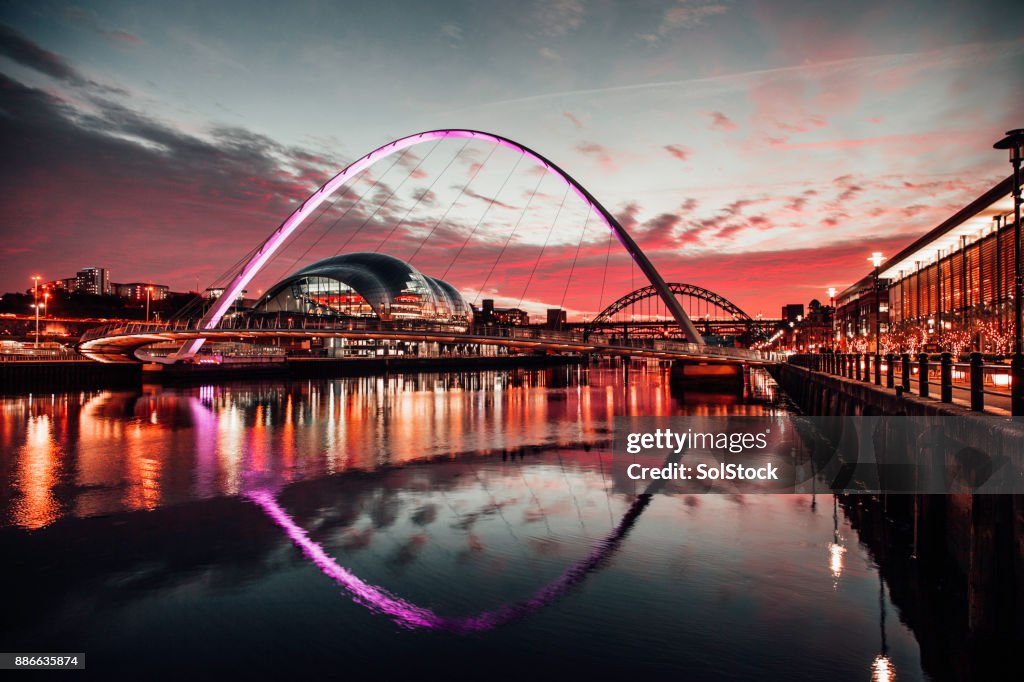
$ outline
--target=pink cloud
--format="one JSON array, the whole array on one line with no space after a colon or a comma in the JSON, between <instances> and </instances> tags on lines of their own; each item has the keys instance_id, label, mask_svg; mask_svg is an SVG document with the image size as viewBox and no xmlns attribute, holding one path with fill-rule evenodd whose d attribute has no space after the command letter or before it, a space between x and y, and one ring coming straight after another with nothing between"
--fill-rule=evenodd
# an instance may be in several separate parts
<instances>
[{"instance_id":1,"label":"pink cloud","mask_svg":"<svg viewBox=\"0 0 1024 682\"><path fill-rule=\"evenodd\" d=\"M663 147L672 157L680 161L687 161L692 153L692 150L677 144L670 144Z\"/></svg>"},{"instance_id":2,"label":"pink cloud","mask_svg":"<svg viewBox=\"0 0 1024 682\"><path fill-rule=\"evenodd\" d=\"M729 131L734 130L739 127L722 112L716 111L706 113L712 120L711 127L718 130Z\"/></svg>"},{"instance_id":3,"label":"pink cloud","mask_svg":"<svg viewBox=\"0 0 1024 682\"><path fill-rule=\"evenodd\" d=\"M601 167L608 171L613 171L617 169L613 158L610 152L605 146L595 142L581 142L577 147L578 151L596 160Z\"/></svg>"}]
</instances>

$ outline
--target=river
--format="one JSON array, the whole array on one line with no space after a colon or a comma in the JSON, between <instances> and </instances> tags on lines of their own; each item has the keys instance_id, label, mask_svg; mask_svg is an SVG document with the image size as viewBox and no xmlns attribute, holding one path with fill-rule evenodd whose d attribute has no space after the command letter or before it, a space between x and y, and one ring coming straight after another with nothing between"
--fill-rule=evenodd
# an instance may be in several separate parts
<instances>
[{"instance_id":1,"label":"river","mask_svg":"<svg viewBox=\"0 0 1024 682\"><path fill-rule=\"evenodd\" d=\"M767 374L754 370L743 395L674 393L665 368L646 366L501 371L168 387L0 398L0 544L7 596L0 617L0 651L85 651L88 673L100 679L235 675L242 679L395 678L406 673L436 677L541 678L671 672L689 680L927 680L915 636L901 621L876 564L831 495L688 495L643 491L610 476L610 428L613 415L784 415L794 410Z\"/></svg>"}]
</instances>

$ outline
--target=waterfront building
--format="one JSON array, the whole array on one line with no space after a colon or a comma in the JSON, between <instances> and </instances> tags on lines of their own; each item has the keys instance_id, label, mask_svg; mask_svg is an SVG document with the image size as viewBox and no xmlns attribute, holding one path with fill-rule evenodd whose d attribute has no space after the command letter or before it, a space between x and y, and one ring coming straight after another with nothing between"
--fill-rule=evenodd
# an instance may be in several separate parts
<instances>
[{"instance_id":1,"label":"waterfront building","mask_svg":"<svg viewBox=\"0 0 1024 682\"><path fill-rule=\"evenodd\" d=\"M864 350L873 343L876 315L879 319L883 352L948 351L958 354L971 349L998 354L1010 353L1013 335L1013 295L1016 260L1013 219L1012 178L1007 177L905 248L887 259L877 273L879 285L876 292L874 270L838 295L837 312L843 347L852 350Z\"/></svg>"},{"instance_id":2,"label":"waterfront building","mask_svg":"<svg viewBox=\"0 0 1024 682\"><path fill-rule=\"evenodd\" d=\"M525 310L515 307L500 308L494 306L494 301L491 299L483 299L481 309L475 311L475 317L476 321L484 324L489 323L514 326L524 326L529 325L529 315Z\"/></svg>"},{"instance_id":3,"label":"waterfront building","mask_svg":"<svg viewBox=\"0 0 1024 682\"><path fill-rule=\"evenodd\" d=\"M390 321L415 320L468 324L472 317L472 309L459 292L447 282L423 274L411 265L397 258L380 253L353 253L324 259L301 269L270 288L254 307L254 313L294 313L327 317L371 318Z\"/></svg>"}]
</instances>

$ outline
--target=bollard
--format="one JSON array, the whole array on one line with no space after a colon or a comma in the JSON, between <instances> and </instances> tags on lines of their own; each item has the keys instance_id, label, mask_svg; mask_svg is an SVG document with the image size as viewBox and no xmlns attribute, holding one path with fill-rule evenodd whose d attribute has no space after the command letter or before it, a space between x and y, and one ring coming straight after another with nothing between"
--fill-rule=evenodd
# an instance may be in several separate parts
<instances>
[{"instance_id":1,"label":"bollard","mask_svg":"<svg viewBox=\"0 0 1024 682\"><path fill-rule=\"evenodd\" d=\"M985 398L984 391L984 376L983 357L981 353L973 352L971 355L970 381L971 391L971 409L974 411L983 411Z\"/></svg>"},{"instance_id":2,"label":"bollard","mask_svg":"<svg viewBox=\"0 0 1024 682\"><path fill-rule=\"evenodd\" d=\"M940 389L941 403L952 403L952 357L950 353L946 352L941 354L940 367Z\"/></svg>"},{"instance_id":3,"label":"bollard","mask_svg":"<svg viewBox=\"0 0 1024 682\"><path fill-rule=\"evenodd\" d=\"M886 374L886 387L892 389L895 385L894 365L896 356L892 353L888 353L886 356L886 365L887 369Z\"/></svg>"},{"instance_id":4,"label":"bollard","mask_svg":"<svg viewBox=\"0 0 1024 682\"><path fill-rule=\"evenodd\" d=\"M862 359L863 354L859 353L853 353L854 367L854 376L857 381L861 381L863 376Z\"/></svg>"},{"instance_id":5,"label":"bollard","mask_svg":"<svg viewBox=\"0 0 1024 682\"><path fill-rule=\"evenodd\" d=\"M928 366L928 359L929 357L927 353L920 353L918 357L919 383L919 396L924 397L929 397Z\"/></svg>"},{"instance_id":6,"label":"bollard","mask_svg":"<svg viewBox=\"0 0 1024 682\"><path fill-rule=\"evenodd\" d=\"M1018 351L1013 356L1011 363L1011 416L1024 416L1024 354Z\"/></svg>"},{"instance_id":7,"label":"bollard","mask_svg":"<svg viewBox=\"0 0 1024 682\"><path fill-rule=\"evenodd\" d=\"M881 356L876 352L873 357L874 369L874 384L877 386L881 386Z\"/></svg>"},{"instance_id":8,"label":"bollard","mask_svg":"<svg viewBox=\"0 0 1024 682\"><path fill-rule=\"evenodd\" d=\"M909 353L903 353L901 356L901 385L904 392L908 394L911 390L911 383L912 379L911 372L911 357Z\"/></svg>"}]
</instances>

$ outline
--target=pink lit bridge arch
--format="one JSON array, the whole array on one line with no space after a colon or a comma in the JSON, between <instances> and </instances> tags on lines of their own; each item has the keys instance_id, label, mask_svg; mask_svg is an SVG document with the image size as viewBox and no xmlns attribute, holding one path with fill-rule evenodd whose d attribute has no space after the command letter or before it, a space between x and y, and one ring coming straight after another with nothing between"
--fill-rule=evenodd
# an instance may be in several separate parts
<instances>
[{"instance_id":1,"label":"pink lit bridge arch","mask_svg":"<svg viewBox=\"0 0 1024 682\"><path fill-rule=\"evenodd\" d=\"M248 284L303 222L330 196L376 162L404 149L430 141L454 138L488 141L514 150L533 160L552 174L563 180L590 209L598 214L654 288L689 342L702 345L704 340L691 321L687 313L654 266L619 221L586 189L566 172L544 156L517 142L496 134L466 129L442 129L423 132L401 138L376 149L347 166L312 194L265 240L250 259L245 263L222 293L199 322L199 329L214 329ZM195 354L205 342L205 337L188 340L172 358L179 360L187 359Z\"/></svg>"}]
</instances>

